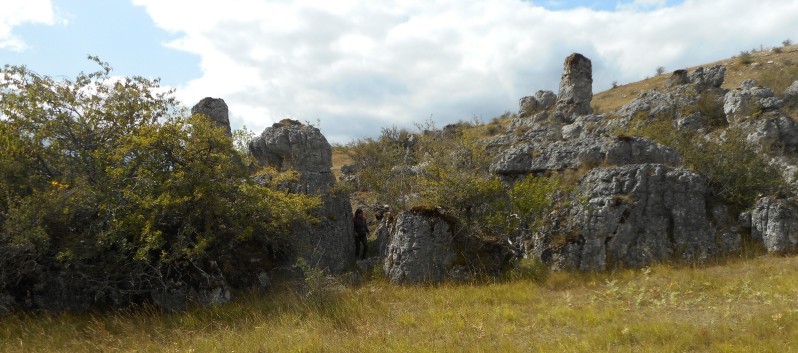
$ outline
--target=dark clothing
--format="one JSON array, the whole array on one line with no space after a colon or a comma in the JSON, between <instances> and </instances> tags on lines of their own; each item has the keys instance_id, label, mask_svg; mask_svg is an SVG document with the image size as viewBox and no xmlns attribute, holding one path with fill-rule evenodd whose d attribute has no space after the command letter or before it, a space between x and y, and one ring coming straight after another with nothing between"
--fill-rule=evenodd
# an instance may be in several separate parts
<instances>
[{"instance_id":1,"label":"dark clothing","mask_svg":"<svg viewBox=\"0 0 798 353\"><path fill-rule=\"evenodd\" d=\"M354 220L354 230L357 235L364 235L364 236L369 233L369 231L366 219L363 217L355 217Z\"/></svg>"},{"instance_id":2,"label":"dark clothing","mask_svg":"<svg viewBox=\"0 0 798 353\"><path fill-rule=\"evenodd\" d=\"M354 225L356 252L356 256L359 256L361 259L365 259L367 252L367 235L369 232L368 226L365 217L357 216L353 219ZM361 243L363 248L362 255L360 249Z\"/></svg>"},{"instance_id":3,"label":"dark clothing","mask_svg":"<svg viewBox=\"0 0 798 353\"><path fill-rule=\"evenodd\" d=\"M367 239L366 235L357 235L356 233L355 238L356 251L355 255L361 259L365 259L368 251ZM363 250L361 254L360 250L360 247L362 243Z\"/></svg>"}]
</instances>

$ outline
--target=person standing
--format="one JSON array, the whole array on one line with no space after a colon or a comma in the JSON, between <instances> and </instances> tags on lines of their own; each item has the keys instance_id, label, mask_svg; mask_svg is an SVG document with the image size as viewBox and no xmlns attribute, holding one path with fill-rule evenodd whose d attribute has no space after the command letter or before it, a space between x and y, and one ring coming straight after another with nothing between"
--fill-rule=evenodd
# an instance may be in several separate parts
<instances>
[{"instance_id":1,"label":"person standing","mask_svg":"<svg viewBox=\"0 0 798 353\"><path fill-rule=\"evenodd\" d=\"M365 259L367 252L367 236L369 231L366 218L362 209L358 208L355 212L353 220L354 224L354 233L356 249L356 257L360 256L360 259ZM360 253L360 249L361 243L363 248L362 254Z\"/></svg>"}]
</instances>

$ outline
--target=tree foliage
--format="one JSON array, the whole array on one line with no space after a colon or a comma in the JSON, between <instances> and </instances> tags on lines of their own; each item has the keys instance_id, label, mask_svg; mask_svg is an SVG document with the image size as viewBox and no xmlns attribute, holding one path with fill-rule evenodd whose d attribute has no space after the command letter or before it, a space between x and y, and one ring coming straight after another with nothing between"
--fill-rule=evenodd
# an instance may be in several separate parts
<instances>
[{"instance_id":1,"label":"tree foliage","mask_svg":"<svg viewBox=\"0 0 798 353\"><path fill-rule=\"evenodd\" d=\"M9 293L20 303L42 289L42 283L55 274L68 273L90 291L96 304L123 304L141 297L171 281L182 280L191 271L203 271L222 253L231 251L242 242L257 238L267 242L277 241L286 235L294 222L310 220L309 211L318 205L318 199L281 191L273 185L261 186L252 181L247 168L229 136L203 116L188 116L172 96L172 92L161 88L158 81L140 77L114 78L109 65L91 57L101 70L60 81L36 73L24 67L6 66L0 71L0 200L0 294Z\"/></svg>"}]
</instances>

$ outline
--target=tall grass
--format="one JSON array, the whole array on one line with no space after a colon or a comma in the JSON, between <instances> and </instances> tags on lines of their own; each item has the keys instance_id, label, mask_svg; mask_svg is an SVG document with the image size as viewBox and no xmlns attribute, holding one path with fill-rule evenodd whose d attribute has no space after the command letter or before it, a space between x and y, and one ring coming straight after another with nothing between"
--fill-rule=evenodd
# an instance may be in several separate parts
<instances>
[{"instance_id":1,"label":"tall grass","mask_svg":"<svg viewBox=\"0 0 798 353\"><path fill-rule=\"evenodd\" d=\"M522 352L783 352L798 349L798 270L798 258L765 257L743 262L734 262L707 268L675 268L663 265L644 269L589 274L553 273L543 278L510 280L505 282L398 287L376 280L356 288L340 288L323 299L310 302L303 296L285 291L266 297L247 297L222 306L173 314L163 314L151 308L142 308L99 315L39 315L17 314L0 319L0 352L340 352L363 351L388 352L451 352L474 351Z\"/></svg>"}]
</instances>

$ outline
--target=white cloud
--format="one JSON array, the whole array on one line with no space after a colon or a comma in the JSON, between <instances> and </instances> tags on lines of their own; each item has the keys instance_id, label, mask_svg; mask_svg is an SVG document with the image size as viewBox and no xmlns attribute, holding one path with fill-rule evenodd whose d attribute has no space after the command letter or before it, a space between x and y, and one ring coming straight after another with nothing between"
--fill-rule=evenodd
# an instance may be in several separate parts
<instances>
[{"instance_id":1,"label":"white cloud","mask_svg":"<svg viewBox=\"0 0 798 353\"><path fill-rule=\"evenodd\" d=\"M612 81L628 82L652 75L659 65L670 70L720 59L760 44L775 45L798 31L794 16L798 11L798 2L785 0L690 0L669 8L663 0L638 0L613 12L583 8L552 12L529 1L513 0L410 0L398 2L366 1L259 1L133 0L134 4L144 6L158 26L179 34L181 38L167 45L200 55L203 76L178 88L179 97L191 105L206 96L222 97L229 105L234 126L244 124L258 132L285 116L314 123L319 119L323 131L333 141L346 142L351 138L377 134L380 128L392 125L410 127L431 117L441 125L461 119L469 120L475 115L486 119L516 108L517 99L539 89L556 90L564 57L577 51L593 59L595 91L607 89Z\"/></svg>"},{"instance_id":2,"label":"white cloud","mask_svg":"<svg viewBox=\"0 0 798 353\"><path fill-rule=\"evenodd\" d=\"M0 50L23 51L26 47L25 42L13 33L14 27L27 23L38 23L42 24L53 25L56 21L53 8L50 0L14 0L10 1L4 1L0 13Z\"/></svg>"}]
</instances>

